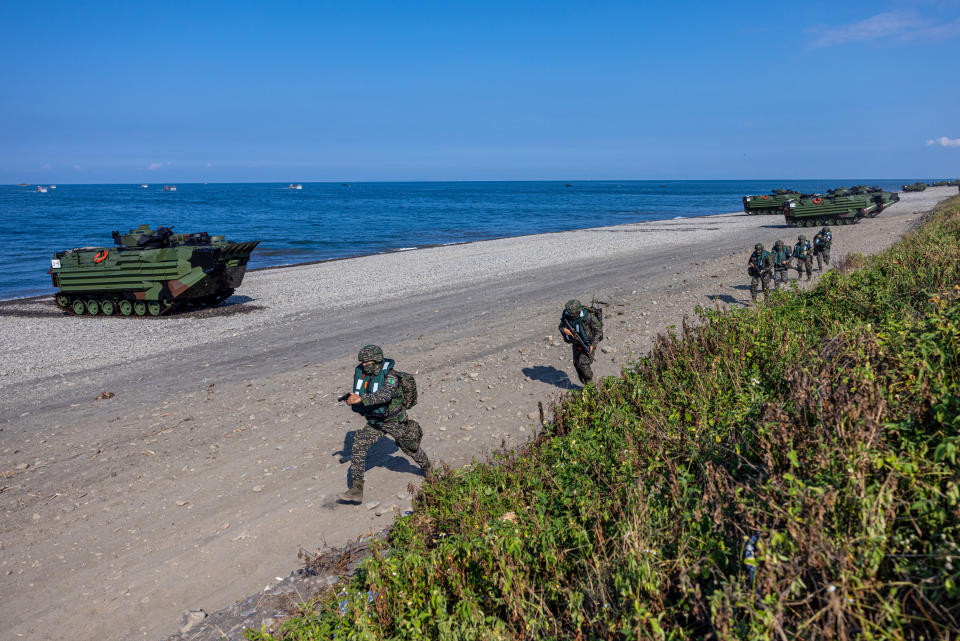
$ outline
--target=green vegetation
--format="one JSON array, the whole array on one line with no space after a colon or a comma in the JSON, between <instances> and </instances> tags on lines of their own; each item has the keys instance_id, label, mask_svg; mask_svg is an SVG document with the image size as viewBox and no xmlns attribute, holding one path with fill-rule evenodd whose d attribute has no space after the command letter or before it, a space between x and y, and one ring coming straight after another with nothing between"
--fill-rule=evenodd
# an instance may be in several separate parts
<instances>
[{"instance_id":1,"label":"green vegetation","mask_svg":"<svg viewBox=\"0 0 960 641\"><path fill-rule=\"evenodd\" d=\"M423 488L414 515L399 520L388 543L345 588L352 597L343 618L334 597L284 624L277 638L288 639L564 639L931 639L955 637L960 629L960 359L960 196L943 205L920 229L880 256L854 259L823 276L814 290L775 293L771 304L732 312L702 311L700 325L660 339L650 355L595 387L567 395L543 432L530 446L468 469L447 472ZM759 531L753 559L745 558L746 541ZM250 631L250 639L270 638Z\"/></svg>"}]
</instances>

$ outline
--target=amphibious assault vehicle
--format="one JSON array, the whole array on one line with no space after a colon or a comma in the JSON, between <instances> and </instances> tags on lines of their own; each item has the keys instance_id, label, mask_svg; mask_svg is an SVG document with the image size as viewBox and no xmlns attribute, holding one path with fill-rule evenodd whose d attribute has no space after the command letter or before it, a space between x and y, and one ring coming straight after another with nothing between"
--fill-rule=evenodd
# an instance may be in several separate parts
<instances>
[{"instance_id":1,"label":"amphibious assault vehicle","mask_svg":"<svg viewBox=\"0 0 960 641\"><path fill-rule=\"evenodd\" d=\"M225 241L224 236L199 233L178 234L163 226L153 230L146 224L126 233L112 232L116 247L85 247L55 253L48 272L59 291L55 296L57 306L74 315L158 316L180 308L214 306L229 297L242 281L250 255L260 241L237 243Z\"/></svg>"},{"instance_id":2,"label":"amphibious assault vehicle","mask_svg":"<svg viewBox=\"0 0 960 641\"><path fill-rule=\"evenodd\" d=\"M920 192L925 190L929 186L925 183L921 182L917 182L909 185L904 185L902 189L905 192Z\"/></svg>"},{"instance_id":3,"label":"amphibious assault vehicle","mask_svg":"<svg viewBox=\"0 0 960 641\"><path fill-rule=\"evenodd\" d=\"M783 204L781 210L788 226L815 226L853 224L865 217L874 217L890 204L899 200L898 196L889 192L838 196L818 196L791 200Z\"/></svg>"},{"instance_id":4,"label":"amphibious assault vehicle","mask_svg":"<svg viewBox=\"0 0 960 641\"><path fill-rule=\"evenodd\" d=\"M790 199L795 199L804 196L796 191L785 189L772 190L771 194L759 195L749 195L743 197L744 212L751 215L774 214L779 214L783 203Z\"/></svg>"}]
</instances>

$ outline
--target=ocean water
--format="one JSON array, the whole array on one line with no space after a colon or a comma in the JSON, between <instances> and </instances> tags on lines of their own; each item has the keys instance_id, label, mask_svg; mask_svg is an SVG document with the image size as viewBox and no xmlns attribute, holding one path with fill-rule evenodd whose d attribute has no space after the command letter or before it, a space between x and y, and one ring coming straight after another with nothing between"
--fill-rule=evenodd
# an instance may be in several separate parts
<instances>
[{"instance_id":1,"label":"ocean water","mask_svg":"<svg viewBox=\"0 0 960 641\"><path fill-rule=\"evenodd\" d=\"M851 179L843 180L713 181L458 182L384 183L302 183L302 190L290 190L286 184L178 184L176 192L162 192L162 185L61 185L38 194L34 187L0 186L0 300L54 292L47 272L53 252L83 246L112 246L111 230L126 231L144 223L172 227L178 232L210 232L237 241L262 240L250 261L250 268L284 265L445 244L635 222L724 213L742 210L742 195L766 193L778 186L819 193L836 186L869 183L894 191L915 179L879 180Z\"/></svg>"}]
</instances>

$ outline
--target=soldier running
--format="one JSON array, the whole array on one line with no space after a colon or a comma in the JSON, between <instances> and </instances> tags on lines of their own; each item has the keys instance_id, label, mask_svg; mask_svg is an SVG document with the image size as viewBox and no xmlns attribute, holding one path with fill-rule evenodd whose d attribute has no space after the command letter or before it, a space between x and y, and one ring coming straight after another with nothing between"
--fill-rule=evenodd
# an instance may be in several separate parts
<instances>
[{"instance_id":1,"label":"soldier running","mask_svg":"<svg viewBox=\"0 0 960 641\"><path fill-rule=\"evenodd\" d=\"M581 383L585 385L591 381L593 377L591 366L595 344L603 340L602 325L589 308L582 305L579 300L573 299L565 303L564 311L559 325L559 329L565 342L572 344L573 362Z\"/></svg>"},{"instance_id":2,"label":"soldier running","mask_svg":"<svg viewBox=\"0 0 960 641\"><path fill-rule=\"evenodd\" d=\"M778 239L774 244L771 254L774 265L773 279L775 291L781 284L786 285L788 272L790 265L791 254L790 249L786 247L782 241Z\"/></svg>"},{"instance_id":3,"label":"soldier running","mask_svg":"<svg viewBox=\"0 0 960 641\"><path fill-rule=\"evenodd\" d=\"M794 245L793 256L797 259L796 267L798 274L797 279L799 280L804 270L806 271L806 280L810 282L812 273L813 253L813 249L811 243L807 240L805 235L798 235L798 242Z\"/></svg>"},{"instance_id":4,"label":"soldier running","mask_svg":"<svg viewBox=\"0 0 960 641\"><path fill-rule=\"evenodd\" d=\"M768 300L769 285L774 269L773 257L770 253L764 250L762 243L756 243L754 252L751 255L748 261L748 273L751 277L750 289L752 300L756 301L758 294L758 285L762 285L762 289L765 301Z\"/></svg>"},{"instance_id":5,"label":"soldier running","mask_svg":"<svg viewBox=\"0 0 960 641\"><path fill-rule=\"evenodd\" d=\"M813 242L814 254L816 257L818 271L822 271L822 261L829 267L830 261L830 252L832 241L832 235L829 226L824 226L821 231L814 236Z\"/></svg>"},{"instance_id":6,"label":"soldier running","mask_svg":"<svg viewBox=\"0 0 960 641\"><path fill-rule=\"evenodd\" d=\"M366 426L357 432L352 445L350 473L353 485L348 491L339 495L341 502L362 503L367 451L381 438L388 435L395 440L399 448L422 468L426 476L430 475L432 467L428 456L420 446L422 438L422 427L415 421L407 417L399 376L393 372L394 360L384 359L382 349L374 344L362 347L358 355L359 364L355 370L353 391L344 399L354 412L362 415L367 421Z\"/></svg>"}]
</instances>

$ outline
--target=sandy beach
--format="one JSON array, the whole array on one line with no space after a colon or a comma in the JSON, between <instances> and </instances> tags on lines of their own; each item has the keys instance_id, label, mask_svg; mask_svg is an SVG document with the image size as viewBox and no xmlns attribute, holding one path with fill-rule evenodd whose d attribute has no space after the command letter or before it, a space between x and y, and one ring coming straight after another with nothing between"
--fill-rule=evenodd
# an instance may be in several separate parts
<instances>
[{"instance_id":1,"label":"sandy beach","mask_svg":"<svg viewBox=\"0 0 960 641\"><path fill-rule=\"evenodd\" d=\"M336 505L335 494L345 489L352 433L362 422L335 398L349 387L358 347L374 341L404 370L416 373L421 401L411 412L424 428L423 446L434 460L457 468L502 446L517 446L533 436L538 401L545 405L576 385L569 349L555 331L563 302L573 297L606 301L605 335L594 371L609 376L649 349L655 336L701 306L740 306L751 302L745 268L752 244L780 239L792 247L799 232L811 238L817 229L786 228L782 217L735 213L479 242L252 272L232 299L213 311L153 319L66 317L47 299L0 303L0 471L0 564L4 638L44 639L163 638L176 633L180 612L196 607L212 612L271 584L297 564L297 549L336 546L387 526L410 502L407 486L423 481L419 468L386 439L369 452L365 500L376 507ZM849 253L875 253L894 243L936 203L958 192L953 187L908 194L873 220L834 228L833 261Z\"/></svg>"}]
</instances>

